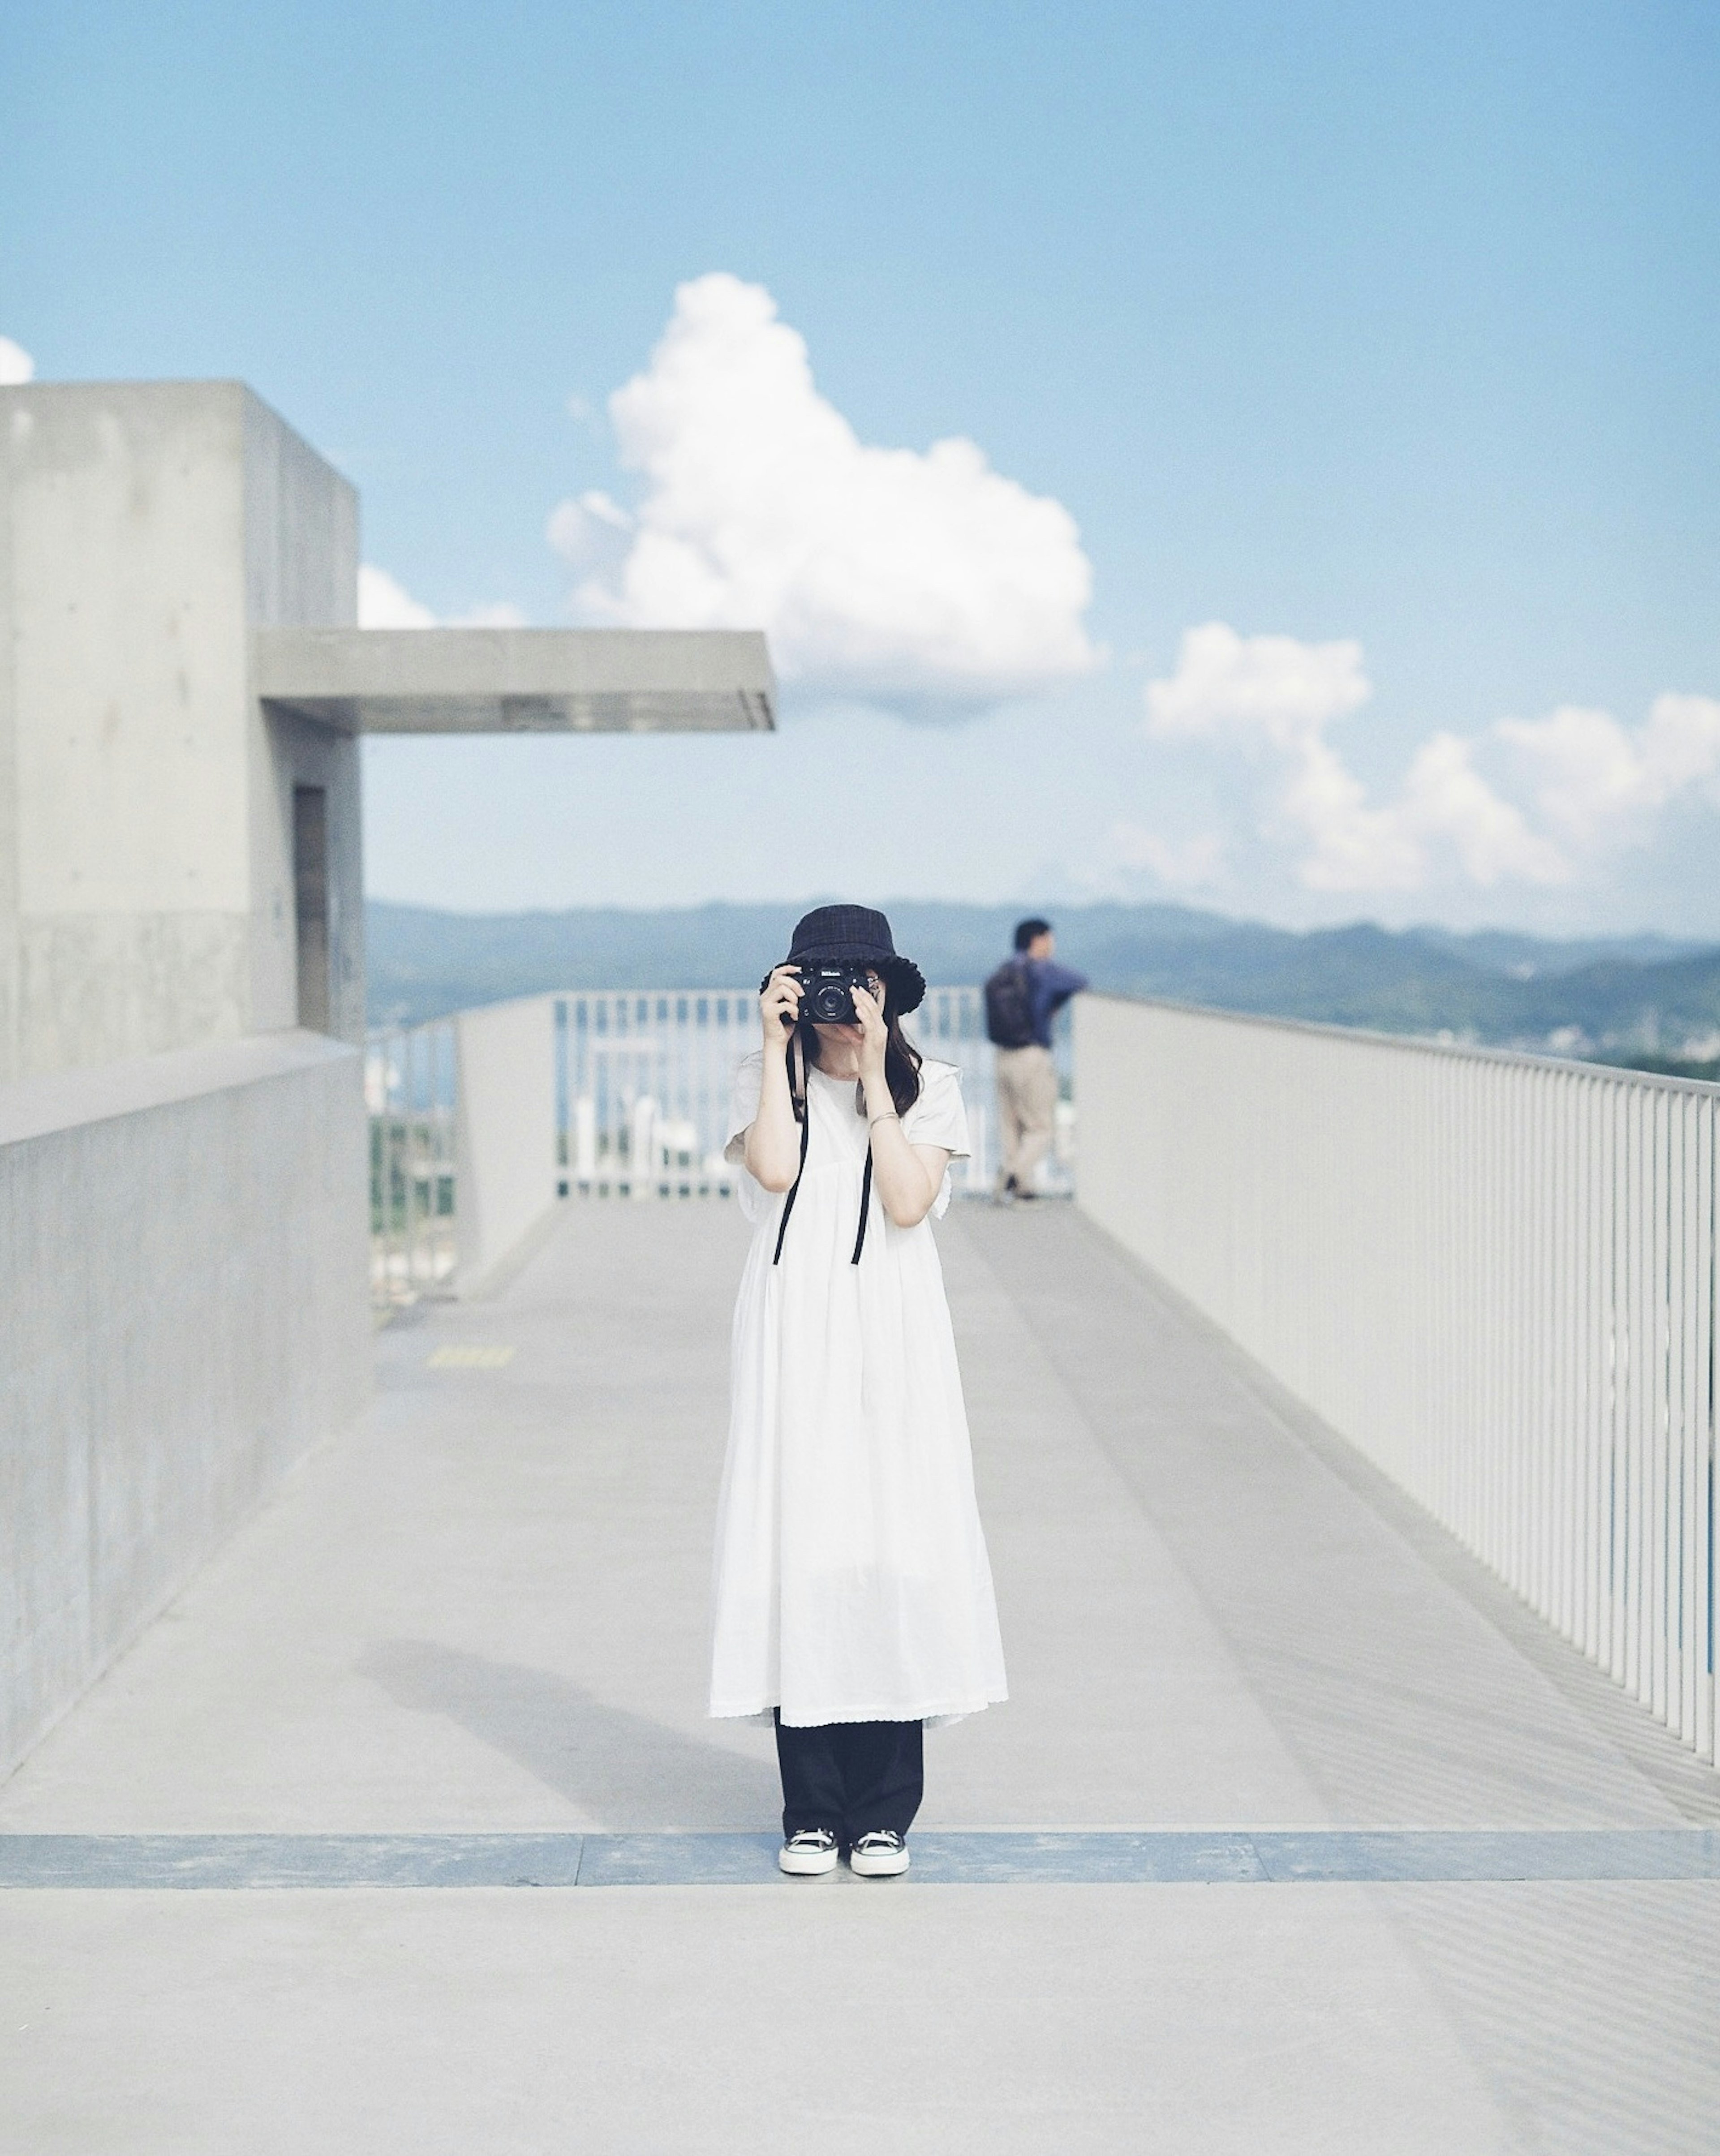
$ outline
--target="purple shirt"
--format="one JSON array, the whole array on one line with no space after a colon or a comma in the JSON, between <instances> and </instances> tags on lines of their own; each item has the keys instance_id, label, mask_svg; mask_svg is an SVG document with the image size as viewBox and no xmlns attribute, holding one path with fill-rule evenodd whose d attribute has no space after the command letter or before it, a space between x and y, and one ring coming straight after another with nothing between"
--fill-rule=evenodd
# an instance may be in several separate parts
<instances>
[{"instance_id":1,"label":"purple shirt","mask_svg":"<svg viewBox=\"0 0 1720 2156\"><path fill-rule=\"evenodd\" d=\"M1050 959L1037 959L1024 957L1020 959L1027 975L1031 1005L1034 1041L1045 1048L1051 1047L1051 1029L1055 1014L1064 1003L1089 986L1088 978Z\"/></svg>"}]
</instances>

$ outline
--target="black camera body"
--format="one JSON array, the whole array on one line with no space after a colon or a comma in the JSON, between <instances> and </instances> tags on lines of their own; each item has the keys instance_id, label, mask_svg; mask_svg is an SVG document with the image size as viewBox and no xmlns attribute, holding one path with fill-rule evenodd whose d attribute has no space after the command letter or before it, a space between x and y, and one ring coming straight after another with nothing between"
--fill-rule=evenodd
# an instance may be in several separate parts
<instances>
[{"instance_id":1,"label":"black camera body","mask_svg":"<svg viewBox=\"0 0 1720 2156\"><path fill-rule=\"evenodd\" d=\"M868 987L871 970L867 965L832 961L815 964L802 963L793 968L802 983L803 995L799 1014L802 1019L826 1024L854 1024L857 1020L852 991L855 986Z\"/></svg>"}]
</instances>

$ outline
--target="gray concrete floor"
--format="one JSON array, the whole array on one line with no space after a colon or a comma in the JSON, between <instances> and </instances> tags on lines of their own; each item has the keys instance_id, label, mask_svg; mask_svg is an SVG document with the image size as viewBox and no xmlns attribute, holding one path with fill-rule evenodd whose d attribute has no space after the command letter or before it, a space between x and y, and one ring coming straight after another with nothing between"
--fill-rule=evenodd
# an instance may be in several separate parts
<instances>
[{"instance_id":1,"label":"gray concrete floor","mask_svg":"<svg viewBox=\"0 0 1720 2156\"><path fill-rule=\"evenodd\" d=\"M1712 1881L1428 1885L871 1887L844 1876L814 1886L578 1890L15 1891L0 1898L0 2148L46 2152L415 2151L1084 2151L1649 2152L1711 2149L1720 2116L1720 1886ZM727 1312L744 1231L724 1206L580 1208L506 1293L488 1303L420 1307L380 1335L378 1404L357 1430L321 1450L0 1790L0 1832L757 1830L777 1804L768 1732L702 1717L708 1535L721 1454ZM954 1210L942 1230L1009 1659L1011 1702L928 1740L927 1826L1671 1826L1720 1820L1720 1784L1532 1620L1394 1491L1066 1208ZM437 1367L439 1349L511 1348L505 1368Z\"/></svg>"}]
</instances>

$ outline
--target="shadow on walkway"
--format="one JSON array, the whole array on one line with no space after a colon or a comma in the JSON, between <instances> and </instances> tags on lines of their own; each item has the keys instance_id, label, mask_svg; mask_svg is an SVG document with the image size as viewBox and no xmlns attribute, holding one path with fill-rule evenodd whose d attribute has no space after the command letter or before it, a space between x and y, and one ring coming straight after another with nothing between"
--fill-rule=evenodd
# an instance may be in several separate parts
<instances>
[{"instance_id":1,"label":"shadow on walkway","mask_svg":"<svg viewBox=\"0 0 1720 2156\"><path fill-rule=\"evenodd\" d=\"M716 1743L701 1743L655 1722L603 1703L561 1676L424 1640L395 1640L370 1647L354 1666L404 1707L443 1716L518 1763L561 1798L577 1806L593 1828L619 1830L769 1830L781 1809L773 1758L749 1758Z\"/></svg>"}]
</instances>

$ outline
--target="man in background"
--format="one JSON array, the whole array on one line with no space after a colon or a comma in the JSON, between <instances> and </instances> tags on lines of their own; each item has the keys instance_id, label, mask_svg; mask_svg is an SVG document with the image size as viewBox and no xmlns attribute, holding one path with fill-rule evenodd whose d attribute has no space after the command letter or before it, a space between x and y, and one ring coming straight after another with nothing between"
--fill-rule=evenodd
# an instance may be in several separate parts
<instances>
[{"instance_id":1,"label":"man in background","mask_svg":"<svg viewBox=\"0 0 1720 2156\"><path fill-rule=\"evenodd\" d=\"M1089 985L1086 977L1055 962L1055 936L1050 922L1035 916L1019 922L1014 932L1014 953L985 984L988 1033L995 1047L1000 1143L998 1197L1002 1203L1038 1197L1035 1178L1053 1139L1059 1084L1051 1046L1053 1021L1062 1004Z\"/></svg>"}]
</instances>

